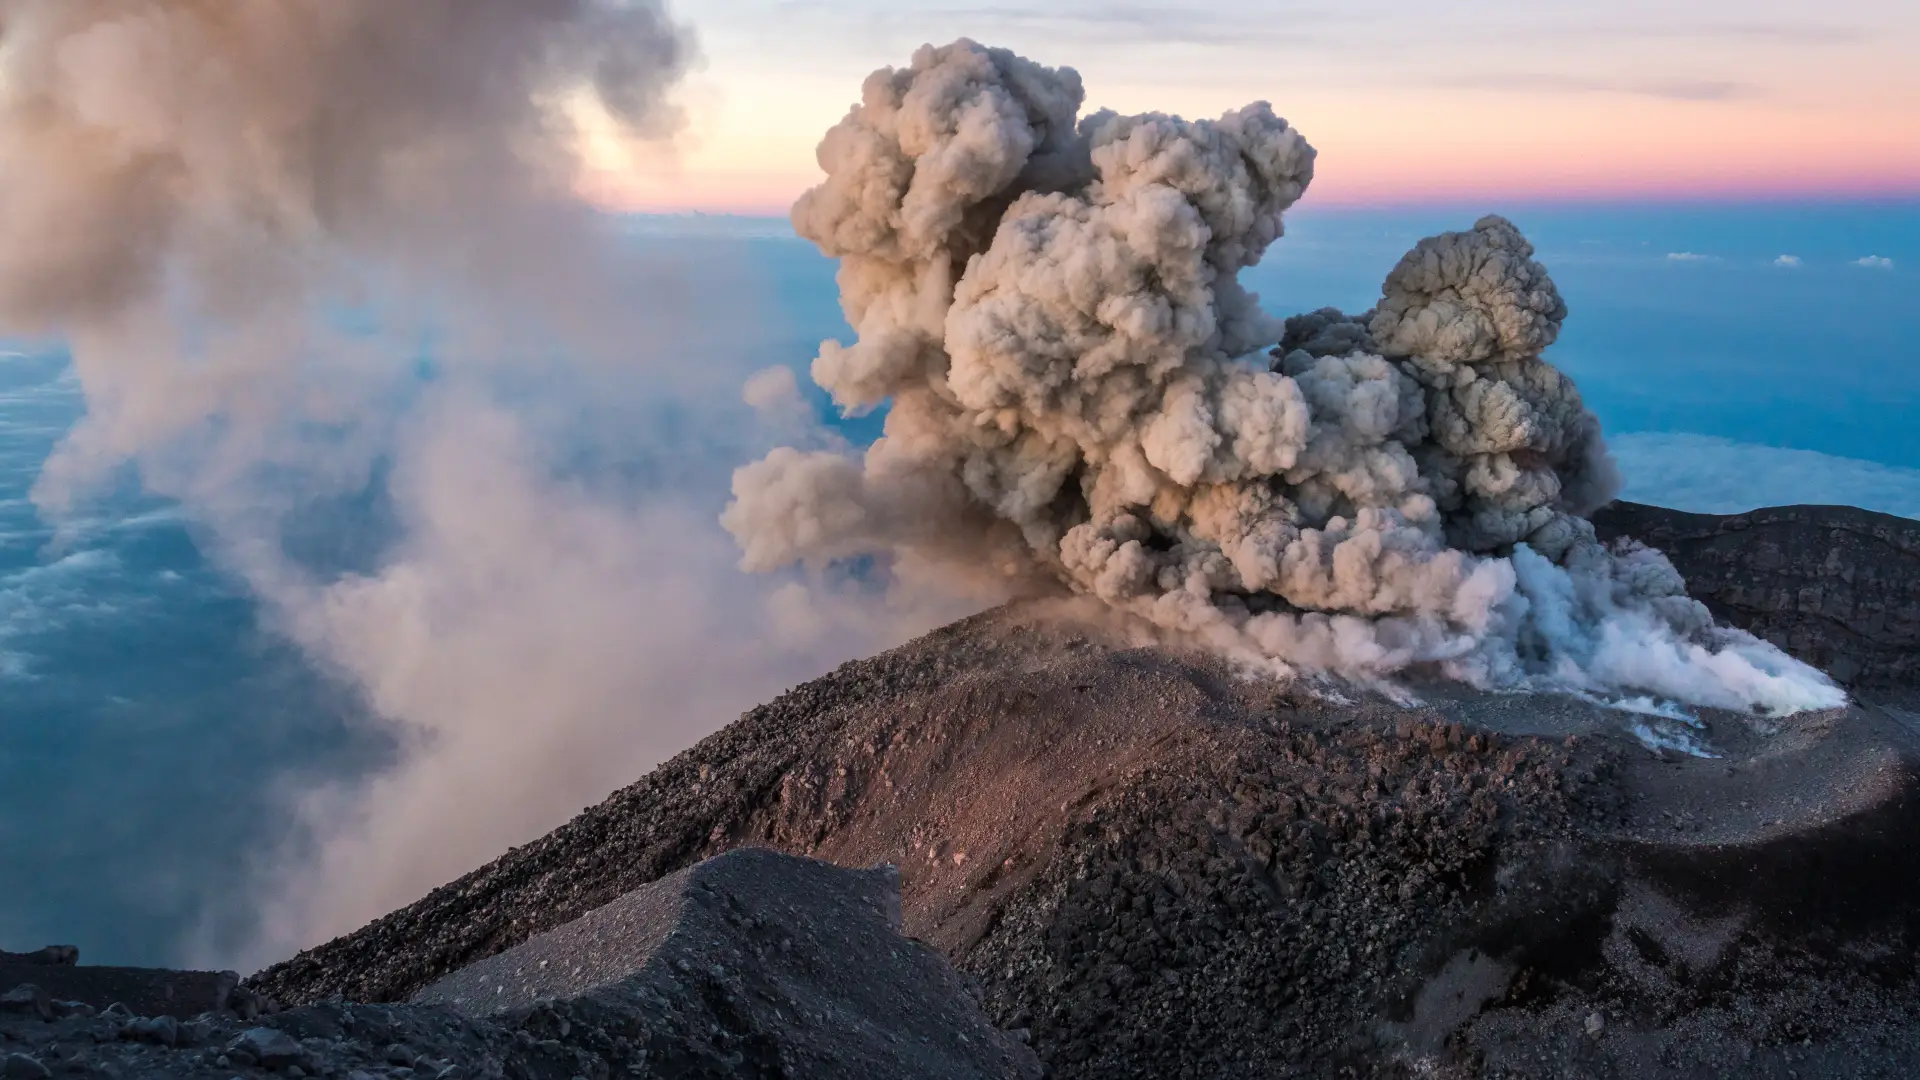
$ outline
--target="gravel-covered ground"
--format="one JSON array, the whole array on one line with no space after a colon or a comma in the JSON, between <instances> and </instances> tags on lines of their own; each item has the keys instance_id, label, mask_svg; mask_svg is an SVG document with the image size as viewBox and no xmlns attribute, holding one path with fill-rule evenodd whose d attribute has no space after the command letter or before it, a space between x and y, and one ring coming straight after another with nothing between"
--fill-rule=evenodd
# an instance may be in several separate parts
<instances>
[{"instance_id":1,"label":"gravel-covered ground","mask_svg":"<svg viewBox=\"0 0 1920 1080\"><path fill-rule=\"evenodd\" d=\"M53 1075L122 1078L336 1077L345 1080L384 1078L585 1077L615 1076L608 1060L550 1039L560 1022L590 1024L601 1018L579 1018L548 1009L493 1021L472 1020L445 1008L426 1009L401 1005L316 1004L244 1021L229 1013L208 1013L184 1023L171 1017L138 1017L121 1008L95 1012L90 1006L42 1001L43 1008L15 1004L0 1016L0 1075L9 1080L45 1080ZM605 1033L610 1040L633 1034L622 1027Z\"/></svg>"},{"instance_id":2,"label":"gravel-covered ground","mask_svg":"<svg viewBox=\"0 0 1920 1080\"><path fill-rule=\"evenodd\" d=\"M849 866L898 865L906 927L980 981L991 1017L1034 1047L1056 1077L1910 1075L1920 1040L1914 933L1920 869L1906 854L1920 833L1911 816L1919 716L1877 704L1771 724L1723 714L1689 735L1718 757L1652 750L1631 729L1646 720L1562 698L1413 687L1425 703L1284 687L1090 618L1072 603L1050 601L989 612L801 687L759 709L556 832L362 930L263 973L253 985L286 1000L393 1000L700 858L741 845L767 845Z\"/></svg>"},{"instance_id":3,"label":"gravel-covered ground","mask_svg":"<svg viewBox=\"0 0 1920 1080\"><path fill-rule=\"evenodd\" d=\"M638 890L596 915L530 940L429 987L411 1004L366 1005L323 1002L260 1014L258 1001L244 990L217 1009L185 1020L169 1015L139 1017L118 1003L104 1008L53 999L28 983L0 997L0 1078L42 1080L54 1075L104 1077L323 1077L332 1080L532 1080L759 1077L811 1080L907 1076L939 1080L1036 1080L1042 1067L1029 1048L990 1025L970 987L934 950L898 935L896 879L887 871L851 871L762 849L718 856Z\"/></svg>"}]
</instances>

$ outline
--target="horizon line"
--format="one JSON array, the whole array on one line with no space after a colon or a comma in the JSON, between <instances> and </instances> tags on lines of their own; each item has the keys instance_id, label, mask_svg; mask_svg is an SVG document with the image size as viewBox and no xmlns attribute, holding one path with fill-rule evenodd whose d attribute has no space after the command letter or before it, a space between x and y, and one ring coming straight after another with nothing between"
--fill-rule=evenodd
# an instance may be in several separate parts
<instances>
[{"instance_id":1,"label":"horizon line","mask_svg":"<svg viewBox=\"0 0 1920 1080\"><path fill-rule=\"evenodd\" d=\"M1779 192L1727 194L1684 192L1671 194L1579 192L1558 194L1453 194L1370 200L1340 200L1313 202L1310 195L1286 211L1290 215L1305 212L1349 213L1387 211L1450 210L1496 202L1500 205L1533 208L1591 207L1620 209L1670 207L1694 208L1799 206L1912 208L1920 211L1920 186L1910 191L1874 192ZM791 207L769 204L765 206L719 207L644 207L601 206L600 210L617 217L682 218L712 218L786 222Z\"/></svg>"}]
</instances>

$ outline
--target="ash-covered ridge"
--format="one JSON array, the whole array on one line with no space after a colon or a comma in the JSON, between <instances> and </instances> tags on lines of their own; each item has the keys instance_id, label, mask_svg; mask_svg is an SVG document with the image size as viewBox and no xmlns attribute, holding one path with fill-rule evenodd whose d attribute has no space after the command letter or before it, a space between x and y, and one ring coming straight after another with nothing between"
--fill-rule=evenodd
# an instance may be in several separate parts
<instances>
[{"instance_id":1,"label":"ash-covered ridge","mask_svg":"<svg viewBox=\"0 0 1920 1080\"><path fill-rule=\"evenodd\" d=\"M1859 689L1864 705L1779 719L1706 710L1698 736L1716 757L1650 751L1630 733L1638 718L1558 694L1485 694L1446 679L1419 684L1424 706L1355 691L1344 705L1304 694L1297 683L1259 678L1209 652L1164 644L1150 623L1118 631L1104 606L1085 600L1000 608L810 683L753 712L570 824L364 929L261 974L254 985L285 1000L401 1000L453 971L608 903L646 882L738 845L766 845L857 868L890 862L901 869L904 927L979 980L992 1019L1027 1038L1054 1076L1315 1076L1350 1067L1356 1075L1534 1076L1544 1055L1570 1076L1698 1076L1740 1061L1743 1076L1896 1076L1919 1067L1919 872L1904 854L1920 836L1913 812L1920 748L1911 684ZM1780 580L1818 583L1829 571L1800 545ZM1727 544L1753 558L1781 536L1726 526ZM1909 543L1920 527L1860 513L1850 526L1902 528Z\"/></svg>"},{"instance_id":2,"label":"ash-covered ridge","mask_svg":"<svg viewBox=\"0 0 1920 1080\"><path fill-rule=\"evenodd\" d=\"M812 374L843 408L889 407L884 436L862 455L784 448L738 471L725 521L754 571L868 556L916 581L1054 581L1126 613L1271 670L1380 680L1422 667L1479 687L1542 687L1779 713L1843 705L1845 696L1822 674L1748 634L1716 623L1659 553L1630 542L1601 544L1587 519L1619 486L1599 428L1571 381L1542 356L1558 335L1568 307L1519 229L1498 216L1421 242L1388 274L1374 311L1272 319L1236 280L1283 232L1283 216L1311 183L1316 151L1264 101L1208 119L1081 112L1080 75L962 39L868 77L859 103L819 146L826 179L793 207L794 228L840 262L839 284L854 342L823 344Z\"/></svg>"},{"instance_id":3,"label":"ash-covered ridge","mask_svg":"<svg viewBox=\"0 0 1920 1080\"><path fill-rule=\"evenodd\" d=\"M781 1078L914 1077L929 1080L1027 1080L1042 1074L1034 1053L990 1024L964 979L928 946L899 936L895 875L885 870L855 871L764 850L731 851L630 892L613 904L442 979L406 1004L315 1003L284 1010L236 986L233 974L75 967L75 950L52 950L13 971L0 955L0 1074L8 1080L45 1080L53 1075L223 1080L278 1075L374 1080L565 1080L570 1077Z\"/></svg>"}]
</instances>

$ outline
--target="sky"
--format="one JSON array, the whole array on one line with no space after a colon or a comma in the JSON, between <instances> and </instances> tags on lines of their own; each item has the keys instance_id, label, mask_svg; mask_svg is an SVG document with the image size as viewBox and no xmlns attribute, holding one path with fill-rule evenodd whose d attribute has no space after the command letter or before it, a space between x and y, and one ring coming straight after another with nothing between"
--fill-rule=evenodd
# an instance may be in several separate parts
<instances>
[{"instance_id":1,"label":"sky","mask_svg":"<svg viewBox=\"0 0 1920 1080\"><path fill-rule=\"evenodd\" d=\"M1257 99L1268 99L1322 151L1308 207L1461 200L1482 197L1608 199L1912 195L1920 189L1920 5L1906 0L1694 0L1684 6L1650 0L1476 0L1431 6L1359 0L1342 3L1212 2L882 3L877 0L704 0L679 8L698 36L702 60L680 96L689 122L674 152L623 152L598 139L588 187L603 204L631 210L781 213L817 176L812 154L821 132L846 113L864 74L885 64L904 64L919 44L967 36L1082 72L1092 107L1212 115Z\"/></svg>"}]
</instances>

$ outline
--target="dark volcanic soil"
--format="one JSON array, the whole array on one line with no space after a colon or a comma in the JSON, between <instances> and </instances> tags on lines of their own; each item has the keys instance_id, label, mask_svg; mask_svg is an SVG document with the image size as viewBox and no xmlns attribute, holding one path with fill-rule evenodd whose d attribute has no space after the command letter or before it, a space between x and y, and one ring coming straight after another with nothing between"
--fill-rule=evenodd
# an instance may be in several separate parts
<instances>
[{"instance_id":1,"label":"dark volcanic soil","mask_svg":"<svg viewBox=\"0 0 1920 1080\"><path fill-rule=\"evenodd\" d=\"M1038 1080L1043 1067L1031 1049L990 1024L967 980L933 950L898 933L898 876L891 869L851 870L758 848L728 852L629 893L614 904L455 973L403 1004L321 1003L261 1014L261 1001L244 991L210 999L193 973L36 964L32 978L0 987L0 1079L49 1080L57 1073L106 1080L228 1080L313 1077L334 1080L704 1080L768 1076L792 1080L913 1077L923 1080Z\"/></svg>"},{"instance_id":2,"label":"dark volcanic soil","mask_svg":"<svg viewBox=\"0 0 1920 1080\"><path fill-rule=\"evenodd\" d=\"M1908 1076L1920 1071L1920 865L1909 854L1919 835L1920 716L1879 697L1853 709L1772 723L1716 714L1700 734L1717 758L1650 751L1629 732L1636 718L1552 696L1480 696L1441 686L1418 688L1431 703L1405 707L1374 695L1336 702L1246 676L1215 660L1121 636L1060 602L990 611L796 689L745 717L566 826L371 926L262 973L254 983L281 1000L393 1000L708 855L742 845L767 845L851 866L900 865L906 927L980 980L991 1016L1026 1035L1057 1077L1474 1076Z\"/></svg>"}]
</instances>

